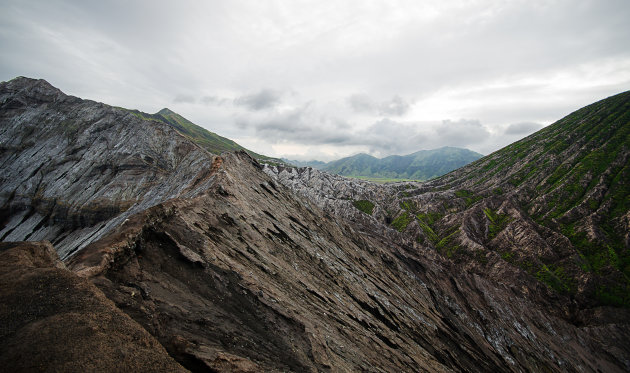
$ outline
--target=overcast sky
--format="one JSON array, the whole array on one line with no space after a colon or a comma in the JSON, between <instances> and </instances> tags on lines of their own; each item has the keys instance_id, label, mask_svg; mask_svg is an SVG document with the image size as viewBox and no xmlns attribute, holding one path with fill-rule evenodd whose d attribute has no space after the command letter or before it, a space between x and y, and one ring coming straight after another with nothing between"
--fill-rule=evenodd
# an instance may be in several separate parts
<instances>
[{"instance_id":1,"label":"overcast sky","mask_svg":"<svg viewBox=\"0 0 630 373\"><path fill-rule=\"evenodd\" d=\"M378 157L446 146L464 147L487 154L525 136L587 104L630 89L630 0L426 1L323 1L128 1L14 1L0 0L0 80L9 80L19 75L45 79L68 94L153 113L166 106L209 130L232 139L250 149L263 154L303 160L312 159L328 160L366 151Z\"/></svg>"}]
</instances>

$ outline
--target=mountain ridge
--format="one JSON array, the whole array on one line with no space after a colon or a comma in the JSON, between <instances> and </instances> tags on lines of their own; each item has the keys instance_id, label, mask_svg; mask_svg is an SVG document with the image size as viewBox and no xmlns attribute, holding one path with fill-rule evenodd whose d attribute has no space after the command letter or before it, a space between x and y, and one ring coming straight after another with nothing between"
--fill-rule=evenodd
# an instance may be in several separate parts
<instances>
[{"instance_id":1,"label":"mountain ridge","mask_svg":"<svg viewBox=\"0 0 630 373\"><path fill-rule=\"evenodd\" d=\"M171 198L198 193L213 170L211 165L216 157L187 139L168 124L157 121L146 121L126 111L103 104L66 95L43 80L20 78L0 84L2 133L3 141L0 148L0 162L3 171L0 175L0 203L1 239L6 241L37 240L49 240L54 244L61 257L65 259L101 236L132 214Z\"/></svg>"},{"instance_id":2,"label":"mountain ridge","mask_svg":"<svg viewBox=\"0 0 630 373\"><path fill-rule=\"evenodd\" d=\"M213 154L220 154L226 151L236 151L243 150L262 162L278 163L281 160L274 158L265 156L254 152L244 147L229 139L207 130L193 123L179 114L167 108L164 108L154 114L149 114L133 109L124 109L144 119L151 120L156 120L173 127L183 135L187 137Z\"/></svg>"},{"instance_id":3,"label":"mountain ridge","mask_svg":"<svg viewBox=\"0 0 630 373\"><path fill-rule=\"evenodd\" d=\"M430 246L479 273L488 270L488 263L503 262L536 279L554 291L576 298L581 307L600 305L628 306L630 291L628 284L629 208L628 201L630 137L630 92L625 92L600 101L577 111L538 132L451 173L424 183L405 182L379 187L357 181L348 189L342 179L316 172L296 173L284 168L269 168L268 172L293 189L307 195L327 210L356 220L361 211L349 209L343 200L367 201L373 205L372 217L406 234L408 238ZM518 250L518 241L532 250ZM320 184L329 186L321 192L316 191ZM599 137L591 135L590 131L605 134ZM566 188L564 184L579 185Z\"/></svg>"},{"instance_id":4,"label":"mountain ridge","mask_svg":"<svg viewBox=\"0 0 630 373\"><path fill-rule=\"evenodd\" d=\"M51 240L74 277L91 282L122 312L152 335L179 364L192 371L594 371L620 372L630 370L630 309L597 298L598 286L618 283L618 271L605 244L593 240L598 252L609 254L600 270L581 270L579 250L558 226L533 217L548 191L540 181L549 177L560 165L568 163L560 182L583 177L578 159L587 159L595 148L589 141L588 128L614 128L601 142L625 133L628 96L623 96L614 108L605 100L589 115L580 114L569 122L585 124L585 135L574 136L558 154L550 152L548 168L538 167L539 177L528 166L546 145L540 141L502 151L427 183L403 182L381 185L310 169L261 164L244 151L213 155L166 123L145 120L121 109L68 96L27 79L0 83L0 207L0 232L3 239ZM615 164L627 159L628 147L624 141L603 152L620 160L607 165L607 157L590 165L606 164L590 191L611 192ZM585 217L589 228L614 219L623 224L628 214L624 203L617 204L603 201ZM557 225L582 219L581 209L555 210ZM84 351L88 359L115 359L117 351ZM55 340L55 347L70 354L73 339ZM50 349L50 341L37 340L36 351ZM557 126L544 134L553 145ZM566 278L576 282L575 291L565 289ZM563 199L573 201L574 191L567 187ZM27 312L19 312L19 322L30 323ZM629 249L625 246L615 252L619 261Z\"/></svg>"}]
</instances>

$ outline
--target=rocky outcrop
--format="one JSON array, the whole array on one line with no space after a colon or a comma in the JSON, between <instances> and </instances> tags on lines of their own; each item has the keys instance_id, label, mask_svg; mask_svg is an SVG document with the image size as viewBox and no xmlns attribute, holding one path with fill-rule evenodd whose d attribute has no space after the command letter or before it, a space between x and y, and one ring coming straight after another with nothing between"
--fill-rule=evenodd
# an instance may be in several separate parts
<instances>
[{"instance_id":1,"label":"rocky outcrop","mask_svg":"<svg viewBox=\"0 0 630 373\"><path fill-rule=\"evenodd\" d=\"M155 121L146 121L125 110L66 95L43 80L18 78L0 85L0 220L2 224L0 239L5 241L48 240L53 243L62 258L67 258L123 222L128 216L174 197L194 195L210 177L213 156L180 135L168 125Z\"/></svg>"},{"instance_id":2,"label":"rocky outcrop","mask_svg":"<svg viewBox=\"0 0 630 373\"><path fill-rule=\"evenodd\" d=\"M186 371L169 356L157 340L118 308L99 290L90 282L67 270L50 243L23 243L0 243L0 365L3 371L26 372L148 371L161 372L182 372Z\"/></svg>"}]
</instances>

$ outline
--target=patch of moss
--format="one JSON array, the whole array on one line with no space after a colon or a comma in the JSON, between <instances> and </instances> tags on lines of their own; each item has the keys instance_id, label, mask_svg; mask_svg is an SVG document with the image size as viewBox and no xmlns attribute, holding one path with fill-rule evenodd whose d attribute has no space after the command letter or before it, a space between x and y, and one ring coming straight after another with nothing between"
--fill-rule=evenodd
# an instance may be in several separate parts
<instances>
[{"instance_id":1,"label":"patch of moss","mask_svg":"<svg viewBox=\"0 0 630 373\"><path fill-rule=\"evenodd\" d=\"M513 262L513 260L514 254L511 252L504 252L500 254L502 258L503 259L508 262Z\"/></svg>"},{"instance_id":2,"label":"patch of moss","mask_svg":"<svg viewBox=\"0 0 630 373\"><path fill-rule=\"evenodd\" d=\"M420 213L415 216L421 221L430 226L434 224L443 217L443 214L442 214L438 212L429 212L425 213Z\"/></svg>"},{"instance_id":3,"label":"patch of moss","mask_svg":"<svg viewBox=\"0 0 630 373\"><path fill-rule=\"evenodd\" d=\"M561 293L572 293L574 289L574 286L571 279L566 275L564 270L562 267L558 266L552 269L545 264L543 264L536 273L535 276L538 280L542 282L554 290Z\"/></svg>"},{"instance_id":4,"label":"patch of moss","mask_svg":"<svg viewBox=\"0 0 630 373\"><path fill-rule=\"evenodd\" d=\"M611 267L621 272L626 280L625 282L630 285L629 277L630 279L630 254L624 247L623 238L616 235L613 229L606 224L601 226L605 238L608 238L608 244L603 245L600 243L590 241L586 233L582 231L576 232L574 223L561 226L561 231L571 242L577 250L583 263L580 264L583 270L595 273L600 274L604 268Z\"/></svg>"},{"instance_id":5,"label":"patch of moss","mask_svg":"<svg viewBox=\"0 0 630 373\"><path fill-rule=\"evenodd\" d=\"M490 222L489 227L489 231L488 238L492 239L498 235L507 225L512 219L508 214L498 214L490 208L485 208L484 213Z\"/></svg>"},{"instance_id":6,"label":"patch of moss","mask_svg":"<svg viewBox=\"0 0 630 373\"><path fill-rule=\"evenodd\" d=\"M420 219L418 222L421 228L431 243L435 245L439 242L439 237L435 232L432 227Z\"/></svg>"},{"instance_id":7,"label":"patch of moss","mask_svg":"<svg viewBox=\"0 0 630 373\"><path fill-rule=\"evenodd\" d=\"M600 285L596 290L595 296L602 304L610 306L621 307L626 307L630 306L630 287L627 283L626 285L614 286L606 286Z\"/></svg>"},{"instance_id":8,"label":"patch of moss","mask_svg":"<svg viewBox=\"0 0 630 373\"><path fill-rule=\"evenodd\" d=\"M464 199L465 204L467 208L483 198L482 196L476 195L472 192L468 190L458 190L454 192L456 197Z\"/></svg>"},{"instance_id":9,"label":"patch of moss","mask_svg":"<svg viewBox=\"0 0 630 373\"><path fill-rule=\"evenodd\" d=\"M375 204L368 200L357 200L353 202L353 205L359 210L369 215L370 215L374 212L373 211Z\"/></svg>"},{"instance_id":10,"label":"patch of moss","mask_svg":"<svg viewBox=\"0 0 630 373\"><path fill-rule=\"evenodd\" d=\"M411 201L400 201L399 206L400 204L401 209L412 212L413 211L416 209Z\"/></svg>"},{"instance_id":11,"label":"patch of moss","mask_svg":"<svg viewBox=\"0 0 630 373\"><path fill-rule=\"evenodd\" d=\"M459 229L457 229L450 233L444 237L441 238L436 245L436 249L438 249L438 251L441 251L446 248L446 249L450 249L449 244L453 241L454 237L455 234L459 233Z\"/></svg>"},{"instance_id":12,"label":"patch of moss","mask_svg":"<svg viewBox=\"0 0 630 373\"><path fill-rule=\"evenodd\" d=\"M520 185L534 175L538 170L534 162L532 162L527 164L512 176L508 181L511 185L516 186Z\"/></svg>"},{"instance_id":13,"label":"patch of moss","mask_svg":"<svg viewBox=\"0 0 630 373\"><path fill-rule=\"evenodd\" d=\"M413 217L406 211L405 211L395 219L394 220L391 224L392 228L393 227L400 232L404 231L407 227L413 220Z\"/></svg>"},{"instance_id":14,"label":"patch of moss","mask_svg":"<svg viewBox=\"0 0 630 373\"><path fill-rule=\"evenodd\" d=\"M473 258L478 262L482 264L487 264L489 260L488 259L484 250L475 250L473 253Z\"/></svg>"}]
</instances>

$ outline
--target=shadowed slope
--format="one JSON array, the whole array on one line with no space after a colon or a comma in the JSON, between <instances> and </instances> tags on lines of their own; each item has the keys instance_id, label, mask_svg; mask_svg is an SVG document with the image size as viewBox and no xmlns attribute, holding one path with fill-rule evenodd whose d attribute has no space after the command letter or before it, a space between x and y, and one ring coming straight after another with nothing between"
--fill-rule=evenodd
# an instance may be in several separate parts
<instances>
[{"instance_id":1,"label":"shadowed slope","mask_svg":"<svg viewBox=\"0 0 630 373\"><path fill-rule=\"evenodd\" d=\"M34 372L140 371L169 372L184 372L185 370L170 357L156 339L124 313L119 310L91 283L67 270L49 243L0 243L0 365L4 371L19 372Z\"/></svg>"}]
</instances>

